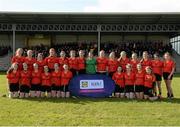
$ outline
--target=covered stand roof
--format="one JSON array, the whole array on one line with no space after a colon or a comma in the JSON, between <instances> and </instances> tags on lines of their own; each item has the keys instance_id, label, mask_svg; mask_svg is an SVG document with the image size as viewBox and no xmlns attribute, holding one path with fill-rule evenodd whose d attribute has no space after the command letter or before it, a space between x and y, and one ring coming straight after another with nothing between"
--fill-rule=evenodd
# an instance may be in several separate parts
<instances>
[{"instance_id":1,"label":"covered stand roof","mask_svg":"<svg viewBox=\"0 0 180 127\"><path fill-rule=\"evenodd\" d=\"M0 23L24 23L26 24L31 23L58 24L69 24L117 24L179 24L180 22L180 13L56 13L42 12L44 13L34 12L0 12Z\"/></svg>"}]
</instances>

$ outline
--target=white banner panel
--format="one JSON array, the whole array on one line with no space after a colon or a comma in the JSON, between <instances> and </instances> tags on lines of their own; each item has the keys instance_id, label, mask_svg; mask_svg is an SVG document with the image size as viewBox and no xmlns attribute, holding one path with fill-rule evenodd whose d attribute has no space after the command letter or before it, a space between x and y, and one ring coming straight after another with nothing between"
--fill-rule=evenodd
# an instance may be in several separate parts
<instances>
[{"instance_id":1,"label":"white banner panel","mask_svg":"<svg viewBox=\"0 0 180 127\"><path fill-rule=\"evenodd\" d=\"M80 89L84 90L89 89L103 89L104 87L104 81L102 80L80 80Z\"/></svg>"}]
</instances>

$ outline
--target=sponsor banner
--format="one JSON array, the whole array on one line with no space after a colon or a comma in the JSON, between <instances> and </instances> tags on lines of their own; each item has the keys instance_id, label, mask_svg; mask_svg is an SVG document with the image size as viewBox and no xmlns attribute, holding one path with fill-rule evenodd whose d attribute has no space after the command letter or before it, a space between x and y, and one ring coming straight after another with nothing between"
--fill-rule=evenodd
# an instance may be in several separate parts
<instances>
[{"instance_id":1,"label":"sponsor banner","mask_svg":"<svg viewBox=\"0 0 180 127\"><path fill-rule=\"evenodd\" d=\"M89 97L98 98L107 97L111 96L114 91L115 87L115 84L113 80L108 76L99 74L92 75L86 74L82 74L84 75L80 75L73 77L73 78L70 82L69 89L71 93L71 95L75 96L84 97Z\"/></svg>"},{"instance_id":2,"label":"sponsor banner","mask_svg":"<svg viewBox=\"0 0 180 127\"><path fill-rule=\"evenodd\" d=\"M86 90L87 89L103 89L104 88L104 84L103 80L80 80L80 89Z\"/></svg>"}]
</instances>

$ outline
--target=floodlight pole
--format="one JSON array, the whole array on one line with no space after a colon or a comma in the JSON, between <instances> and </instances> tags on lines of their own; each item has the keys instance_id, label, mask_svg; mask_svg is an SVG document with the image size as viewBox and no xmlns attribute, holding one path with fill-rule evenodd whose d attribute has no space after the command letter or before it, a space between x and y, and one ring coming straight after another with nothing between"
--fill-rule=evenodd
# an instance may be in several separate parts
<instances>
[{"instance_id":1,"label":"floodlight pole","mask_svg":"<svg viewBox=\"0 0 180 127\"><path fill-rule=\"evenodd\" d=\"M13 35L13 40L12 38L13 46L13 55L15 55L15 54L16 45L15 47L16 43L15 39L17 38L15 36L16 32L15 34L16 26L15 24L12 25Z\"/></svg>"},{"instance_id":2,"label":"floodlight pole","mask_svg":"<svg viewBox=\"0 0 180 127\"><path fill-rule=\"evenodd\" d=\"M99 56L100 49L101 37L101 25L98 25L97 32L98 30L98 54Z\"/></svg>"}]
</instances>

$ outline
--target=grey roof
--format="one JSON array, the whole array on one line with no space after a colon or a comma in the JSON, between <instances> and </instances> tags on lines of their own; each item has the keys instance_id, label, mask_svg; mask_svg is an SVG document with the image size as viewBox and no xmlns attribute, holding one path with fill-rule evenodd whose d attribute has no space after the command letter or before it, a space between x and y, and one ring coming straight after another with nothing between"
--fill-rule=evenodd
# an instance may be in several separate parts
<instances>
[{"instance_id":1,"label":"grey roof","mask_svg":"<svg viewBox=\"0 0 180 127\"><path fill-rule=\"evenodd\" d=\"M180 22L180 13L175 13L177 12L171 13L68 13L48 12L0 12L0 23L32 23L51 24L179 24Z\"/></svg>"}]
</instances>

